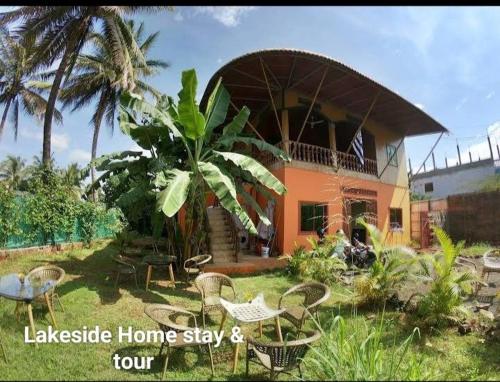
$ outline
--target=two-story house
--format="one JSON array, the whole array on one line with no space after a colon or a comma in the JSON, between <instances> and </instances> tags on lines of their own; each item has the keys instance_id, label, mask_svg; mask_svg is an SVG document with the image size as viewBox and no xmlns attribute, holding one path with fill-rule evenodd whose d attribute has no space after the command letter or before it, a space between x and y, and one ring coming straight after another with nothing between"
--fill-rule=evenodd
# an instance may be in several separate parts
<instances>
[{"instance_id":1,"label":"two-story house","mask_svg":"<svg viewBox=\"0 0 500 382\"><path fill-rule=\"evenodd\" d=\"M291 162L279 161L254 149L254 154L288 187L285 196L276 197L272 212L276 238L275 249L280 253L291 253L296 245L307 245L307 236L316 235L318 227L327 227L328 233L334 233L341 227L350 237L356 230L362 240L366 233L355 225L355 217L362 215L380 228L387 242L406 243L410 241L410 208L404 137L442 132L447 130L420 109L385 87L352 69L332 59L319 54L287 49L273 49L250 53L234 59L219 69L210 80L202 100L203 105L220 76L231 96L232 106L227 118L232 118L244 104L251 109L251 114L247 129L262 140L280 147L290 155ZM254 195L265 209L267 199L254 190Z\"/></svg>"}]
</instances>

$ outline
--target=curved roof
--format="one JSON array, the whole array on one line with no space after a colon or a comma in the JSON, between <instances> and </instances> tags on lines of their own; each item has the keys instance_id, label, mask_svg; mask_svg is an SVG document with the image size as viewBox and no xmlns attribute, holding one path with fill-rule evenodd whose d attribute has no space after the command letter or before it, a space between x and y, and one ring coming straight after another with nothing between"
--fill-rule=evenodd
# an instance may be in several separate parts
<instances>
[{"instance_id":1,"label":"curved roof","mask_svg":"<svg viewBox=\"0 0 500 382\"><path fill-rule=\"evenodd\" d=\"M253 115L270 104L270 99L266 79L274 95L284 89L294 89L311 101L324 75L323 83L316 101L330 102L344 108L350 113L363 117L369 109L377 93L380 92L369 117L385 126L406 136L410 136L440 132L447 132L446 128L420 109L394 92L351 68L326 56L306 51L287 49L270 49L249 53L234 59L223 66L211 77L200 104L205 104L219 77L222 77L224 85L229 92L233 103L239 108L245 105L250 108ZM266 76L264 76L263 67L265 68Z\"/></svg>"}]
</instances>

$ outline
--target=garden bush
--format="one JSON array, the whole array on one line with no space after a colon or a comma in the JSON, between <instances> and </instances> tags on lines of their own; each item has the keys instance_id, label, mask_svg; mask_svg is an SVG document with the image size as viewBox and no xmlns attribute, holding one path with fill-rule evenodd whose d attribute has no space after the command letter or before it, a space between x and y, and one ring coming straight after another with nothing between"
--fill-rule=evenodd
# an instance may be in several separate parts
<instances>
[{"instance_id":1,"label":"garden bush","mask_svg":"<svg viewBox=\"0 0 500 382\"><path fill-rule=\"evenodd\" d=\"M468 315L468 311L462 307L463 297L469 294L473 291L473 284L477 279L473 273L461 271L455 268L456 260L464 245L464 241L460 242L455 245L447 233L442 229L438 227L433 227L433 231L441 247L441 251L436 253L424 256L419 259L421 270L419 273L420 278L429 283L429 292L422 297L417 304L416 310L412 316L419 321L422 326L431 327L445 326L459 321Z\"/></svg>"},{"instance_id":2,"label":"garden bush","mask_svg":"<svg viewBox=\"0 0 500 382\"><path fill-rule=\"evenodd\" d=\"M370 238L376 259L366 273L356 280L354 284L359 303L375 306L384 304L390 297L396 294L408 278L410 268L415 258L414 251L408 247L400 246L384 246L382 243L382 237L380 231L373 225L367 223L360 219L357 221L365 227Z\"/></svg>"},{"instance_id":3,"label":"garden bush","mask_svg":"<svg viewBox=\"0 0 500 382\"><path fill-rule=\"evenodd\" d=\"M105 208L101 206L94 203L86 202L82 202L77 204L76 211L76 217L80 230L80 236L82 240L87 246L90 245L95 236L98 222L103 218L106 212Z\"/></svg>"},{"instance_id":4,"label":"garden bush","mask_svg":"<svg viewBox=\"0 0 500 382\"><path fill-rule=\"evenodd\" d=\"M60 175L55 171L41 167L36 169L26 182L26 192L12 191L0 183L0 248L5 247L11 248L38 245L44 245L48 243L54 245L58 242L82 241L87 245L98 236L103 237L109 237L122 228L123 215L119 209L110 209L106 211L105 206L73 198L74 193L70 185L65 184Z\"/></svg>"},{"instance_id":5,"label":"garden bush","mask_svg":"<svg viewBox=\"0 0 500 382\"><path fill-rule=\"evenodd\" d=\"M69 240L74 230L74 223L76 215L76 201L68 196L71 192L62 182L61 178L53 171L45 167L35 170L28 184L28 189L29 195L26 197L24 209L23 220L29 227L29 231L24 233L33 241L39 233L42 237L44 242L50 241L53 246L56 242L56 232L62 233L65 238Z\"/></svg>"},{"instance_id":6,"label":"garden bush","mask_svg":"<svg viewBox=\"0 0 500 382\"><path fill-rule=\"evenodd\" d=\"M288 267L288 272L292 275L298 276L305 280L313 280L329 284L332 284L339 281L341 273L347 269L346 263L342 260L331 256L338 242L338 237L331 235L325 237L323 244L311 237L307 239L311 245L312 249L308 251L304 246L297 246L291 256L284 256L289 260Z\"/></svg>"},{"instance_id":7,"label":"garden bush","mask_svg":"<svg viewBox=\"0 0 500 382\"><path fill-rule=\"evenodd\" d=\"M19 234L20 230L18 224L18 218L19 211L16 204L15 199L15 195L13 191L8 188L4 183L0 183L0 247L5 246L8 238L12 235Z\"/></svg>"}]
</instances>

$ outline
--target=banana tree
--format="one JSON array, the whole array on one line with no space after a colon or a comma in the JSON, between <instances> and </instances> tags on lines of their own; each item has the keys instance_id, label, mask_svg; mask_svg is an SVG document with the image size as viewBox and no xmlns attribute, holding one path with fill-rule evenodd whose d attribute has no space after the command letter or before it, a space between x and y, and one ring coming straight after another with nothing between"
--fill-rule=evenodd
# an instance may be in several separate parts
<instances>
[{"instance_id":1,"label":"banana tree","mask_svg":"<svg viewBox=\"0 0 500 382\"><path fill-rule=\"evenodd\" d=\"M164 95L155 106L138 95L129 92L122 95L119 116L121 130L132 138L148 155L147 171L151 180L149 184L140 183L137 190L130 190L126 194L152 192L156 195L156 210L171 218L184 206L186 210L184 257L190 257L192 248L198 246L207 230L206 197L208 193L214 193L223 208L236 216L251 234L256 234L257 230L247 211L239 202L238 196L242 197L249 206L254 209L264 224L269 225L270 221L253 197L242 187L245 183L253 185L269 197L268 189L281 196L287 189L275 176L256 160L248 155L248 148L253 145L262 151L266 151L283 160L290 160L282 150L243 132L250 113L246 106L230 121L225 125L230 99L230 95L219 80L207 103L203 113L196 102L197 76L193 69L182 72L182 88L178 94L179 99L177 103L170 97ZM122 160L104 160L96 166L98 170L105 170L103 177L109 176L109 171L126 166ZM145 154L133 160L130 164L145 160ZM195 242L189 239L195 237Z\"/></svg>"}]
</instances>

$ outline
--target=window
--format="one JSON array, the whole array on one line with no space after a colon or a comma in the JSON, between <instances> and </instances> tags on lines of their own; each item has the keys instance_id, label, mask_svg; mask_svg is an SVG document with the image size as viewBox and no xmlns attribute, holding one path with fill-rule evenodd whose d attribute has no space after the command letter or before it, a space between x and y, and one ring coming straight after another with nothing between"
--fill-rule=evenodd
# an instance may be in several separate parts
<instances>
[{"instance_id":1,"label":"window","mask_svg":"<svg viewBox=\"0 0 500 382\"><path fill-rule=\"evenodd\" d=\"M397 151L397 147L393 145L389 144L387 145L386 146L387 160L388 160L390 165L395 166L397 167L398 165Z\"/></svg>"},{"instance_id":2,"label":"window","mask_svg":"<svg viewBox=\"0 0 500 382\"><path fill-rule=\"evenodd\" d=\"M313 203L300 203L300 232L316 232L317 228L326 227L327 223L327 207L325 204Z\"/></svg>"},{"instance_id":3,"label":"window","mask_svg":"<svg viewBox=\"0 0 500 382\"><path fill-rule=\"evenodd\" d=\"M433 192L433 183L431 182L429 183L425 183L424 186L424 190L426 193L429 192Z\"/></svg>"},{"instance_id":4,"label":"window","mask_svg":"<svg viewBox=\"0 0 500 382\"><path fill-rule=\"evenodd\" d=\"M398 208L390 208L390 230L395 231L400 231L403 229L402 214L402 209Z\"/></svg>"}]
</instances>

